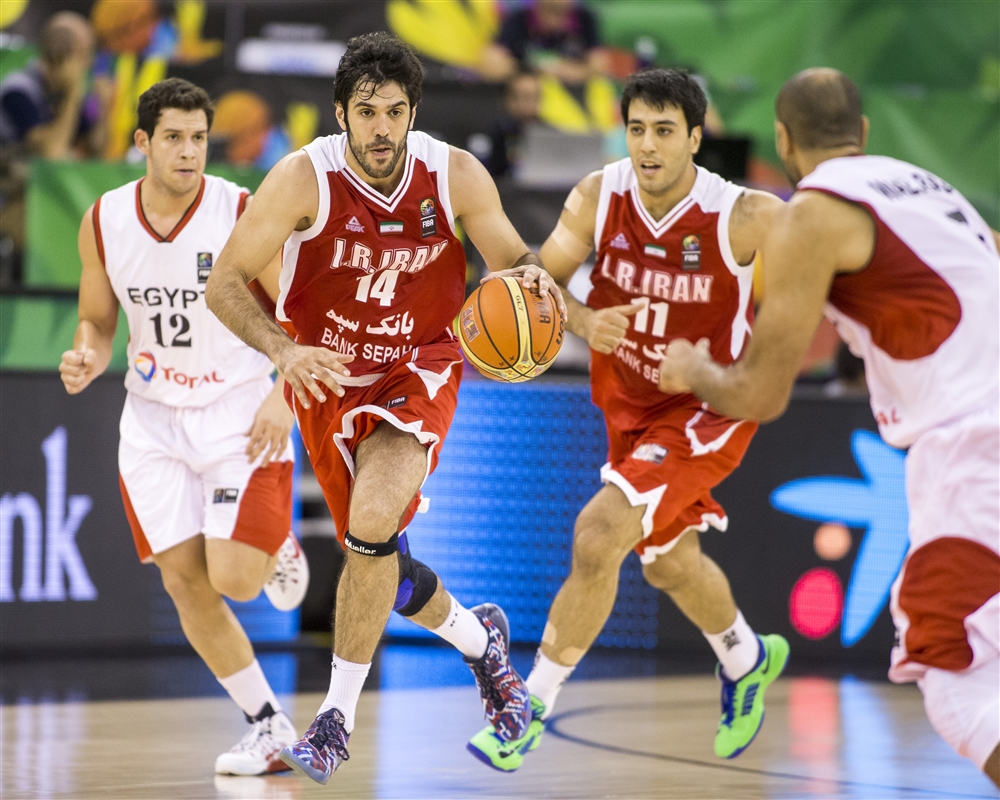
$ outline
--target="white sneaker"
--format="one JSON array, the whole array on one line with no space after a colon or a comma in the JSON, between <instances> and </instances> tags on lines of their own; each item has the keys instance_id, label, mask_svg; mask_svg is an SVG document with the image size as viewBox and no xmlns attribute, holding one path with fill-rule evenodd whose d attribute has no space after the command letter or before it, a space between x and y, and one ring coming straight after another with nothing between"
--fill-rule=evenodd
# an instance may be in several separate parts
<instances>
[{"instance_id":1,"label":"white sneaker","mask_svg":"<svg viewBox=\"0 0 1000 800\"><path fill-rule=\"evenodd\" d=\"M306 557L294 533L290 531L288 536L278 552L274 572L263 588L265 593L273 606L280 611L289 611L298 607L304 599L309 583L309 569Z\"/></svg>"},{"instance_id":2,"label":"white sneaker","mask_svg":"<svg viewBox=\"0 0 1000 800\"><path fill-rule=\"evenodd\" d=\"M227 775L257 775L288 770L290 768L279 758L282 748L295 742L298 738L297 732L286 714L281 710L272 715L253 722L250 731L230 750L218 756L215 765L215 773Z\"/></svg>"}]
</instances>

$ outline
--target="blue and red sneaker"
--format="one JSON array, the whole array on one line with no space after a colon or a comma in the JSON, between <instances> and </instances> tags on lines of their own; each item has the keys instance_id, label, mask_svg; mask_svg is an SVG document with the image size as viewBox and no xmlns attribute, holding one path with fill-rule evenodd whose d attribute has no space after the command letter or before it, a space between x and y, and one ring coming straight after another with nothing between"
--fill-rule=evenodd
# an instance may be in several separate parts
<instances>
[{"instance_id":1,"label":"blue and red sneaker","mask_svg":"<svg viewBox=\"0 0 1000 800\"><path fill-rule=\"evenodd\" d=\"M319 714L301 739L283 748L280 754L281 760L291 767L300 771L318 783L325 785L333 774L343 762L349 759L347 748L349 736L345 729L345 718L337 708Z\"/></svg>"},{"instance_id":2,"label":"blue and red sneaker","mask_svg":"<svg viewBox=\"0 0 1000 800\"><path fill-rule=\"evenodd\" d=\"M483 703L486 715L501 740L512 741L524 737L531 722L531 709L529 693L523 681L511 665L508 652L509 638L509 623L503 610L495 604L485 603L470 609L480 620L487 632L488 642L486 651L482 657L474 661L466 660L475 677Z\"/></svg>"}]
</instances>

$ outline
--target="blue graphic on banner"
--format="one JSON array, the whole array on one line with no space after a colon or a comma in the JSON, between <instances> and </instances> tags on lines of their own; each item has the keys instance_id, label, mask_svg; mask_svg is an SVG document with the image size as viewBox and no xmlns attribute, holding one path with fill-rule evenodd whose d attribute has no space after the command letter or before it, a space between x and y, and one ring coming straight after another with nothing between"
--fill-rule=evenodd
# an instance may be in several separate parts
<instances>
[{"instance_id":1,"label":"blue graphic on banner","mask_svg":"<svg viewBox=\"0 0 1000 800\"><path fill-rule=\"evenodd\" d=\"M580 384L536 383L518 386L471 380L461 386L458 408L444 446L438 468L423 487L430 504L427 514L418 514L407 532L413 556L435 569L450 592L467 607L486 601L500 603L510 618L513 640L535 644L540 640L551 602L569 571L574 520L581 509L600 488L599 469L606 459L607 437L601 413L591 404L588 389ZM629 555L622 568L617 602L597 643L604 646L650 649L657 645L658 591L645 582L637 556ZM412 637L432 635L397 614L391 614L387 629L389 635Z\"/></svg>"},{"instance_id":2,"label":"blue graphic on banner","mask_svg":"<svg viewBox=\"0 0 1000 800\"><path fill-rule=\"evenodd\" d=\"M887 602L891 585L901 566L908 547L908 513L905 490L904 453L885 444L876 433L856 429L851 436L851 448L856 462L864 477L860 479L841 477L810 477L789 482L777 488L769 497L773 507L785 513L820 522L840 522L850 527L866 529L853 569L846 595L841 631L841 642L848 648L864 637Z\"/></svg>"}]
</instances>

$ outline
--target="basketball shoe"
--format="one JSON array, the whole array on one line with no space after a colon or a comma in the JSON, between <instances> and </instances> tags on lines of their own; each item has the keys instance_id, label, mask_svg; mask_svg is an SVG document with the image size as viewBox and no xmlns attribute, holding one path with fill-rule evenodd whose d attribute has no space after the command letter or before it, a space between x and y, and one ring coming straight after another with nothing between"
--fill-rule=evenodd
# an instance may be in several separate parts
<instances>
[{"instance_id":1,"label":"basketball shoe","mask_svg":"<svg viewBox=\"0 0 1000 800\"><path fill-rule=\"evenodd\" d=\"M532 720L524 737L510 742L503 741L491 726L487 726L469 740L466 747L474 756L489 766L500 771L511 772L519 768L522 764L526 753L535 750L539 745L545 726L542 716L545 711L545 705L532 694L530 698L532 715Z\"/></svg>"},{"instance_id":2,"label":"basketball shoe","mask_svg":"<svg viewBox=\"0 0 1000 800\"><path fill-rule=\"evenodd\" d=\"M715 755L724 758L735 758L749 746L761 727L764 716L763 702L765 690L784 670L789 656L789 644L781 635L773 634L758 637L760 644L760 657L754 669L737 681L729 680L721 666L717 666L716 673L721 682L721 699L722 715L714 743Z\"/></svg>"},{"instance_id":3,"label":"basketball shoe","mask_svg":"<svg viewBox=\"0 0 1000 800\"><path fill-rule=\"evenodd\" d=\"M318 715L303 737L287 746L281 751L280 758L286 764L300 771L318 783L325 785L343 762L349 759L347 748L349 736L344 727L345 719L342 713L334 708Z\"/></svg>"},{"instance_id":4,"label":"basketball shoe","mask_svg":"<svg viewBox=\"0 0 1000 800\"><path fill-rule=\"evenodd\" d=\"M297 736L294 726L283 711L274 712L269 702L257 717L248 719L251 724L251 729L232 749L218 756L215 765L215 772L221 774L249 776L284 771L289 768L281 761L279 755L283 747L295 741Z\"/></svg>"},{"instance_id":5,"label":"basketball shoe","mask_svg":"<svg viewBox=\"0 0 1000 800\"><path fill-rule=\"evenodd\" d=\"M487 717L501 740L509 742L524 737L531 721L531 709L528 691L523 681L510 663L508 650L509 642L509 623L503 610L495 604L485 603L470 609L479 619L487 632L488 642L486 651L481 658L474 660L466 659L477 683Z\"/></svg>"},{"instance_id":6,"label":"basketball shoe","mask_svg":"<svg viewBox=\"0 0 1000 800\"><path fill-rule=\"evenodd\" d=\"M274 572L263 588L269 600L276 609L282 611L289 611L298 607L304 599L309 583L309 569L307 560L295 534L291 530L278 552Z\"/></svg>"}]
</instances>

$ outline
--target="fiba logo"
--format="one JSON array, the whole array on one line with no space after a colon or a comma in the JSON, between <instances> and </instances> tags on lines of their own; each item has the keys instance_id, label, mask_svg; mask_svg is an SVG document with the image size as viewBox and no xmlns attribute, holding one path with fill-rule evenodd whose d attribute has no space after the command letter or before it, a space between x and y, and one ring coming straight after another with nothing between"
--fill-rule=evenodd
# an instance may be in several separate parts
<instances>
[{"instance_id":1,"label":"fiba logo","mask_svg":"<svg viewBox=\"0 0 1000 800\"><path fill-rule=\"evenodd\" d=\"M134 364L134 368L144 381L150 382L156 373L156 360L152 353L148 351L142 351L136 357Z\"/></svg>"}]
</instances>

